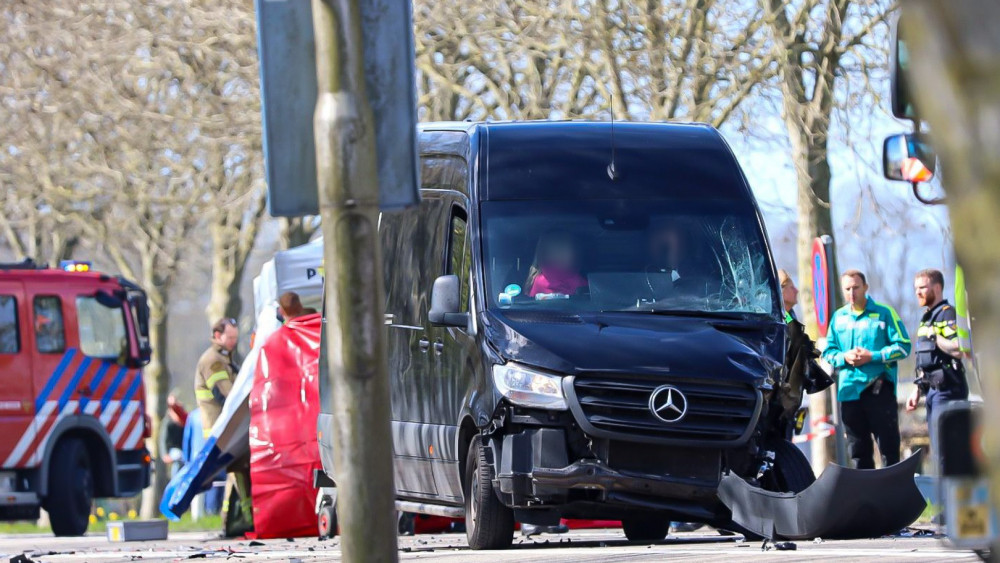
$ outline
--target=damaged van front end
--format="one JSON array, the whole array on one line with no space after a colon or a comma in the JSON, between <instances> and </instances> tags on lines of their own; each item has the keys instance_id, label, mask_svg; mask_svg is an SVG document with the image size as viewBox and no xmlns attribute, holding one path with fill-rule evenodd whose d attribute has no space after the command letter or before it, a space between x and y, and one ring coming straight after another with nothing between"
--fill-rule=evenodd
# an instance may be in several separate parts
<instances>
[{"instance_id":1,"label":"damaged van front end","mask_svg":"<svg viewBox=\"0 0 1000 563\"><path fill-rule=\"evenodd\" d=\"M801 504L827 495L803 495L816 480L805 457L791 442L798 410L788 408L789 371L785 366L788 338L763 221L736 160L718 133L707 127L627 124L616 131L614 157L596 149L605 130L595 124L566 124L557 144L551 128L512 124L490 127L481 137L486 164L479 171L484 310L478 318L492 382L492 415L479 437L495 492L517 521L548 526L563 518L620 519L630 540L662 540L672 521L697 521L767 537L780 537L783 531L767 524L767 515L746 508L753 496L725 484L735 479L751 490L773 495L770 506L777 511L786 497Z\"/></svg>"},{"instance_id":2,"label":"damaged van front end","mask_svg":"<svg viewBox=\"0 0 1000 563\"><path fill-rule=\"evenodd\" d=\"M471 123L421 124L421 204L415 209L380 216L395 483L398 510L464 519L470 549L501 549L511 544L516 522L549 526L564 518L620 520L629 540L655 541L666 537L671 521L700 522L753 535L776 537L840 530L823 521L823 503L857 494L905 507L906 487L876 487L885 474L896 480L911 467L862 474L841 468L839 478L816 480L804 454L792 443L803 393L824 387L820 371L801 371L816 355L810 341L785 321L777 276L760 211L733 153L716 129L700 124L551 122ZM318 419L321 460L331 483L338 481L333 462L331 392L320 377L324 408ZM863 508L863 503L843 503L843 510L827 511L829 520ZM796 527L787 524L805 514L814 519ZM329 514L335 497L317 504Z\"/></svg>"}]
</instances>

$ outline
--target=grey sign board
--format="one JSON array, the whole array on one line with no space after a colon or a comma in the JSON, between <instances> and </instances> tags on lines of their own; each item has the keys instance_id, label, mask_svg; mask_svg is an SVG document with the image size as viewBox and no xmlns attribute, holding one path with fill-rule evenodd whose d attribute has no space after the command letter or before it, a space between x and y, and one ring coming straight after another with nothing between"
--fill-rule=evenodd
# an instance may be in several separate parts
<instances>
[{"instance_id":1,"label":"grey sign board","mask_svg":"<svg viewBox=\"0 0 1000 563\"><path fill-rule=\"evenodd\" d=\"M264 151L265 155L269 211L274 216L293 217L318 213L318 205L313 118L317 95L315 47L310 0L255 0L258 29L258 48L260 61ZM365 58L366 92L374 114L381 209L386 210L402 209L419 203L419 184L416 127L416 107L412 7L409 0L360 0Z\"/></svg>"}]
</instances>

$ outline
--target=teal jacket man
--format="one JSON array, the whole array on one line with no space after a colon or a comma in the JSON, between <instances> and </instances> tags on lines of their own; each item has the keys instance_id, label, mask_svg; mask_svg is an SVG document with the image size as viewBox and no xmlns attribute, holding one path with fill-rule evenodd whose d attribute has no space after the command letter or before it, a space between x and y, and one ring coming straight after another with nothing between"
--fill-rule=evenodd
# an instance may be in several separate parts
<instances>
[{"instance_id":1,"label":"teal jacket man","mask_svg":"<svg viewBox=\"0 0 1000 563\"><path fill-rule=\"evenodd\" d=\"M911 349L911 342L904 326L895 310L891 307L877 302L868 296L863 311L855 312L850 304L836 311L831 319L827 345L822 357L838 372L838 399L841 403L858 400L862 392L881 376L885 376L895 386L897 379L897 362L907 356ZM851 366L844 356L856 348L863 348L872 351L872 361L859 366Z\"/></svg>"}]
</instances>

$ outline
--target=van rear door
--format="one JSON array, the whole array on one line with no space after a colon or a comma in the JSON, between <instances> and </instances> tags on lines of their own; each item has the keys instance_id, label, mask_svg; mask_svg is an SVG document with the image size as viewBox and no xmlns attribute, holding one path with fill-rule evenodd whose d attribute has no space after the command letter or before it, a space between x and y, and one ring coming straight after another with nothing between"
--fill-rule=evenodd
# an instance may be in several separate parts
<instances>
[{"instance_id":1,"label":"van rear door","mask_svg":"<svg viewBox=\"0 0 1000 563\"><path fill-rule=\"evenodd\" d=\"M35 391L32 369L32 355L27 332L30 326L29 315L22 282L18 280L0 279L0 464L5 468L18 466L25 456L29 440L38 430L34 427L35 409L34 403Z\"/></svg>"}]
</instances>

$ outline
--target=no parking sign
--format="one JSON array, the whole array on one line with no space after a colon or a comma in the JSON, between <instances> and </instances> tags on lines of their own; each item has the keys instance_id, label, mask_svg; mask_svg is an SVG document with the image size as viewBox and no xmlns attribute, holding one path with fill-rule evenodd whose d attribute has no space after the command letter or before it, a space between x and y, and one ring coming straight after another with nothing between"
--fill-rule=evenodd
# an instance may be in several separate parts
<instances>
[{"instance_id":1,"label":"no parking sign","mask_svg":"<svg viewBox=\"0 0 1000 563\"><path fill-rule=\"evenodd\" d=\"M824 235L813 240L811 266L813 285L814 307L819 336L821 338L826 337L830 321L834 308L836 287L832 277L833 273L830 266L833 249L833 239L828 235Z\"/></svg>"}]
</instances>

